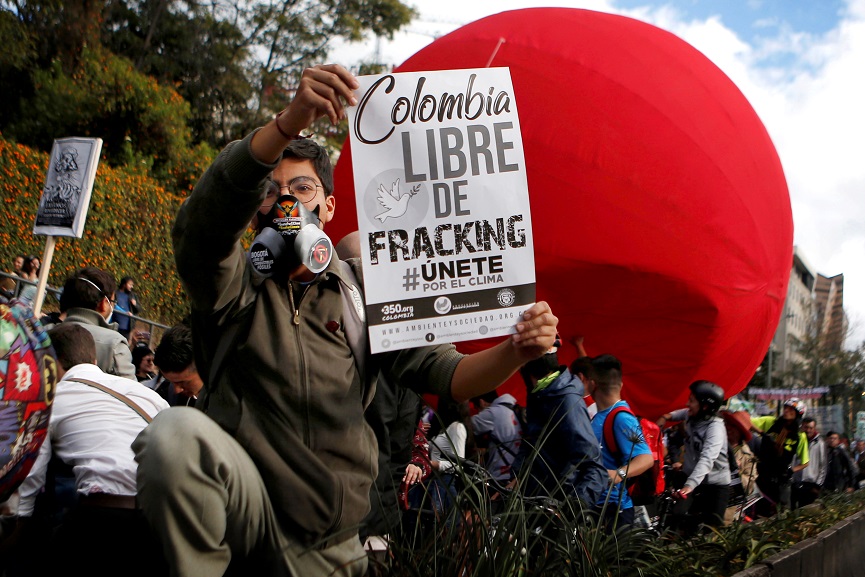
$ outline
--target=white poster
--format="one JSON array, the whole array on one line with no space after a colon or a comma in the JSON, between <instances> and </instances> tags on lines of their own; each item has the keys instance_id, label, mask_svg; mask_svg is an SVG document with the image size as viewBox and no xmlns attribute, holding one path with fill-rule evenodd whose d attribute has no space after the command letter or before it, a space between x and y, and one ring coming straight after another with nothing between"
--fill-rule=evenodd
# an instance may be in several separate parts
<instances>
[{"instance_id":1,"label":"white poster","mask_svg":"<svg viewBox=\"0 0 865 577\"><path fill-rule=\"evenodd\" d=\"M515 332L514 325L535 301L535 276L531 220L520 124L509 70L505 68L360 76L357 106L348 108L353 167L371 349L373 353L443 342L455 342L500 336Z\"/></svg>"},{"instance_id":2,"label":"white poster","mask_svg":"<svg viewBox=\"0 0 865 577\"><path fill-rule=\"evenodd\" d=\"M33 234L82 238L93 185L101 151L102 140L97 138L65 138L55 140L53 146L47 175L34 225Z\"/></svg>"}]
</instances>

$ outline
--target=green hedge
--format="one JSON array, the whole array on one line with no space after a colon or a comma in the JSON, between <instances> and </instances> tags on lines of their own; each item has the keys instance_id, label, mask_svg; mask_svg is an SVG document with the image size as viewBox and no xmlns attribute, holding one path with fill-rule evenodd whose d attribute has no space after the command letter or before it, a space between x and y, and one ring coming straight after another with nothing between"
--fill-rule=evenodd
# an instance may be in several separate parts
<instances>
[{"instance_id":1,"label":"green hedge","mask_svg":"<svg viewBox=\"0 0 865 577\"><path fill-rule=\"evenodd\" d=\"M82 239L58 237L48 280L49 286L60 287L70 273L83 266L91 265L109 272L118 280L127 275L134 277L142 306L140 316L168 325L175 324L188 313L188 304L175 269L170 239L170 229L177 210L187 191L177 194L164 188L143 169L112 168L102 161L98 170ZM6 140L0 134L0 197L2 201L2 224L0 232L0 262L3 270L11 272L15 254L35 254L41 258L47 237L34 235L32 231L38 204L48 170L49 154ZM203 154L200 158L191 159L187 170L200 174L212 160ZM57 302L47 297L44 310L51 310Z\"/></svg>"}]
</instances>

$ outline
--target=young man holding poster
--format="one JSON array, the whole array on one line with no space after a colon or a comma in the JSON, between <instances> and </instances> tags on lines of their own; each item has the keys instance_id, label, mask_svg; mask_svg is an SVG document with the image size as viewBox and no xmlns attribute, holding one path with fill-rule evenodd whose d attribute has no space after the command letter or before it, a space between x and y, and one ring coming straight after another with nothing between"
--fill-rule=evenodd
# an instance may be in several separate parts
<instances>
[{"instance_id":1,"label":"young man holding poster","mask_svg":"<svg viewBox=\"0 0 865 577\"><path fill-rule=\"evenodd\" d=\"M535 303L516 324L516 334L488 350L463 357L450 344L388 352L371 359L361 374L346 333L346 306L339 283L349 281L336 259L314 273L330 246L320 229L334 217L335 201L329 171L301 151L306 145L291 144L289 156L280 161L284 150L316 119L325 115L335 124L345 116L343 100L354 106L356 79L340 65L326 65L305 70L292 103L276 118L245 138L226 147L182 206L172 231L178 269L192 303L197 366L206 373L206 388L198 410L175 407L161 413L133 444L139 463L139 503L161 538L173 575L222 575L233 560L267 575L363 575L367 559L357 536L358 527L369 508L369 490L376 473L376 442L364 418L364 400L371 397L370 376L379 371L392 382L463 400L496 388L524 363L543 354L554 342L557 320L546 303ZM260 184L272 172L269 188L285 194L256 219L261 232L248 256L238 241L268 196ZM310 241L312 260L292 256L296 248L267 242L276 236L299 245ZM278 229L294 218L305 224L293 237L281 236Z\"/></svg>"}]
</instances>

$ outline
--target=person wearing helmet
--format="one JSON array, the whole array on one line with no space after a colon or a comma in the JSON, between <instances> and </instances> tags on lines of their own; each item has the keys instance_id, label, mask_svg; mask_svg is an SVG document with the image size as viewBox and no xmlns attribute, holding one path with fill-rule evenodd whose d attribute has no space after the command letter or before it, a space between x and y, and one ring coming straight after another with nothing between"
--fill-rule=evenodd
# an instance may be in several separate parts
<instances>
[{"instance_id":1,"label":"person wearing helmet","mask_svg":"<svg viewBox=\"0 0 865 577\"><path fill-rule=\"evenodd\" d=\"M791 482L793 474L807 467L810 460L808 439L805 432L801 430L801 424L806 412L806 404L798 398L791 398L784 403L781 416L751 417L752 429L761 435L760 447L757 454L759 460L757 468L758 472L757 484L765 498L757 503L757 515L762 516L770 516L776 513L779 504L789 508L791 504ZM797 464L792 463L797 456Z\"/></svg>"},{"instance_id":2,"label":"person wearing helmet","mask_svg":"<svg viewBox=\"0 0 865 577\"><path fill-rule=\"evenodd\" d=\"M657 423L662 426L666 421L685 421L686 438L684 462L682 469L687 478L678 493L681 498L674 509L674 523L684 534L693 534L701 524L708 526L722 526L728 502L731 477L728 456L728 443L725 425L718 412L724 402L724 390L718 385L705 379L691 383L687 407L662 416Z\"/></svg>"}]
</instances>

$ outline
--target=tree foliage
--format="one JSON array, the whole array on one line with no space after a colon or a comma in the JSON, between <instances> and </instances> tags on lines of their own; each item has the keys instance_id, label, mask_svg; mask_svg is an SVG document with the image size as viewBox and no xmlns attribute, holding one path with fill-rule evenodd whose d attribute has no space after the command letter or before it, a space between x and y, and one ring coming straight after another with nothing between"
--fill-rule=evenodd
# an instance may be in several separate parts
<instances>
[{"instance_id":1,"label":"tree foliage","mask_svg":"<svg viewBox=\"0 0 865 577\"><path fill-rule=\"evenodd\" d=\"M43 239L32 236L32 225L53 140L66 136L87 136L103 138L103 151L83 239L59 239L49 284L59 286L70 271L90 263L118 276L128 273L137 279L147 316L170 325L178 320L187 306L175 274L168 231L178 205L213 158L216 148L263 123L290 100L302 68L326 60L330 44L335 38L358 39L367 33L388 36L410 21L414 11L398 0L221 0L205 3L186 0L0 0L0 165L0 190L3 202L2 259L8 263L18 253L41 254ZM345 134L323 123L312 128L319 140L336 150Z\"/></svg>"},{"instance_id":2,"label":"tree foliage","mask_svg":"<svg viewBox=\"0 0 865 577\"><path fill-rule=\"evenodd\" d=\"M145 170L128 167L116 169L100 162L91 199L83 239L58 237L48 279L49 286L62 287L68 275L84 266L91 265L103 269L118 280L125 275L134 276L142 305L142 316L167 325L175 324L190 311L175 269L170 240L170 229L177 210L185 195L173 193L148 176ZM31 233L49 162L49 154L0 138L0 215L3 225L0 229L0 259L7 270L16 254L42 255L46 238ZM51 310L58 304L52 299L46 299L46 310ZM199 162L196 168L203 172L206 163Z\"/></svg>"},{"instance_id":3,"label":"tree foliage","mask_svg":"<svg viewBox=\"0 0 865 577\"><path fill-rule=\"evenodd\" d=\"M0 60L0 78L5 86L0 101L0 129L6 137L48 151L54 138L75 134L100 136L105 140L106 160L114 165L131 159L152 165L156 177L167 178L166 186L187 185L170 179L184 161L183 151L202 141L215 149L257 127L287 104L303 67L326 60L330 44L335 38L359 39L367 33L388 36L410 21L414 11L398 0L228 0L206 3L183 0L97 0L77 3L58 0L0 0L0 32L6 49Z\"/></svg>"},{"instance_id":4,"label":"tree foliage","mask_svg":"<svg viewBox=\"0 0 865 577\"><path fill-rule=\"evenodd\" d=\"M175 87L192 106L191 126L195 137L219 146L257 126L284 107L294 90L294 84L303 68L326 59L330 44L336 37L358 40L367 32L388 36L411 20L414 11L397 0L269 0L254 2L239 0L207 4L200 4L175 0L113 1L102 28L103 42L114 51L133 60L141 71Z\"/></svg>"}]
</instances>

